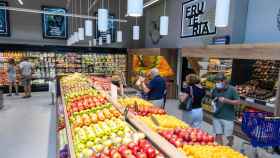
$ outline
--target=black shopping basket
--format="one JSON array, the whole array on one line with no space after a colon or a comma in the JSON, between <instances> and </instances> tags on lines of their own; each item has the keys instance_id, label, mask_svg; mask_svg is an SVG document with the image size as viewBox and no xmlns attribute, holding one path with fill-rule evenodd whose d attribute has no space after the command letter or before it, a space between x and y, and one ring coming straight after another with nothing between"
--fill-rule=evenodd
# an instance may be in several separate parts
<instances>
[{"instance_id":1,"label":"black shopping basket","mask_svg":"<svg viewBox=\"0 0 280 158\"><path fill-rule=\"evenodd\" d=\"M242 125L242 130L248 137L253 147L271 147L280 146L280 118L273 117L273 113L263 112L244 112L243 116Z\"/></svg>"}]
</instances>

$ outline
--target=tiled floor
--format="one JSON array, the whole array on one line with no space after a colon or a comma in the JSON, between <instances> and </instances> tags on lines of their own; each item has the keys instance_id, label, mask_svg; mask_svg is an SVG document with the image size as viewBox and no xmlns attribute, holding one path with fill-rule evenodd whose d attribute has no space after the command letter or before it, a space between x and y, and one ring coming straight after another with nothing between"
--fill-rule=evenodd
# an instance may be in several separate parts
<instances>
[{"instance_id":1,"label":"tiled floor","mask_svg":"<svg viewBox=\"0 0 280 158\"><path fill-rule=\"evenodd\" d=\"M19 97L5 97L5 105L4 109L0 110L0 157L3 158L56 158L56 136L55 125L56 121L55 114L55 106L49 105L50 101L49 93L41 93L33 93L33 97L29 99L22 99ZM181 119L182 112L178 109L177 104L175 100L168 100L166 107L168 113L176 116ZM203 123L203 130L207 131L212 134L212 128L208 123ZM236 150L240 150L240 145L243 140L236 138L234 147ZM260 157L263 158L279 158L279 156L267 154ZM251 150L247 148L247 150L251 158Z\"/></svg>"},{"instance_id":2,"label":"tiled floor","mask_svg":"<svg viewBox=\"0 0 280 158\"><path fill-rule=\"evenodd\" d=\"M50 99L47 93L33 93L33 97L28 99L23 99L17 96L7 97L4 98L4 109L0 110L0 157L3 158L55 158L56 154L56 133L55 126L56 122L55 113L55 106L49 105Z\"/></svg>"}]
</instances>

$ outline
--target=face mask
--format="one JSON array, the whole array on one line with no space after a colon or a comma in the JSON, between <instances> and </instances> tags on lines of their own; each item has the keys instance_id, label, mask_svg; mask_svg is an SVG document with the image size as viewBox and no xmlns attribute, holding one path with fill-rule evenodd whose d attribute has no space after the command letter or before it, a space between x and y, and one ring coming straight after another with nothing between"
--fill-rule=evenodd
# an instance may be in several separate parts
<instances>
[{"instance_id":1,"label":"face mask","mask_svg":"<svg viewBox=\"0 0 280 158\"><path fill-rule=\"evenodd\" d=\"M216 83L216 88L221 89L223 89L225 87L224 83L220 82L218 83Z\"/></svg>"}]
</instances>

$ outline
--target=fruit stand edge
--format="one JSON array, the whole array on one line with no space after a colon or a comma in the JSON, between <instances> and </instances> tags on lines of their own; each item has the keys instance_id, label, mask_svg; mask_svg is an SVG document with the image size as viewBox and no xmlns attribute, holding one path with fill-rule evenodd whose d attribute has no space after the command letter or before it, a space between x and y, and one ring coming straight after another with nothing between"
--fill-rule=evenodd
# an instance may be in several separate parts
<instances>
[{"instance_id":1,"label":"fruit stand edge","mask_svg":"<svg viewBox=\"0 0 280 158\"><path fill-rule=\"evenodd\" d=\"M146 135L147 138L155 144L157 148L161 150L164 154L170 158L187 158L187 156L181 152L166 140L159 135L155 132L153 131L146 125L141 121L133 114L130 112L128 112L128 120L129 120L131 124L137 128ZM106 96L113 105L115 107L121 112L123 113L124 112L124 108L116 101L115 101L105 92L101 92L106 95Z\"/></svg>"},{"instance_id":2,"label":"fruit stand edge","mask_svg":"<svg viewBox=\"0 0 280 158\"><path fill-rule=\"evenodd\" d=\"M69 146L70 158L76 158L76 157L73 146L72 132L70 128L70 126L69 119L67 114L66 105L64 101L64 93L62 88L61 91L62 101L64 112L65 125L67 137L69 145L67 146Z\"/></svg>"}]
</instances>

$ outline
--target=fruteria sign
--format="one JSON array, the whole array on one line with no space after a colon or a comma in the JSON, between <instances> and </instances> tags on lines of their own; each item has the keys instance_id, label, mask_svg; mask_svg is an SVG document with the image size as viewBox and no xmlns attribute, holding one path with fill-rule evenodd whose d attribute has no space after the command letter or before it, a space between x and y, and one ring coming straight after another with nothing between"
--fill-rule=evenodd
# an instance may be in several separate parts
<instances>
[{"instance_id":1,"label":"fruteria sign","mask_svg":"<svg viewBox=\"0 0 280 158\"><path fill-rule=\"evenodd\" d=\"M211 35L216 34L216 29L213 17L208 15L212 13L211 12L207 10L207 5L206 0L187 0L189 1L183 3L182 6L182 10L181 29L181 38L191 37L202 36Z\"/></svg>"}]
</instances>

